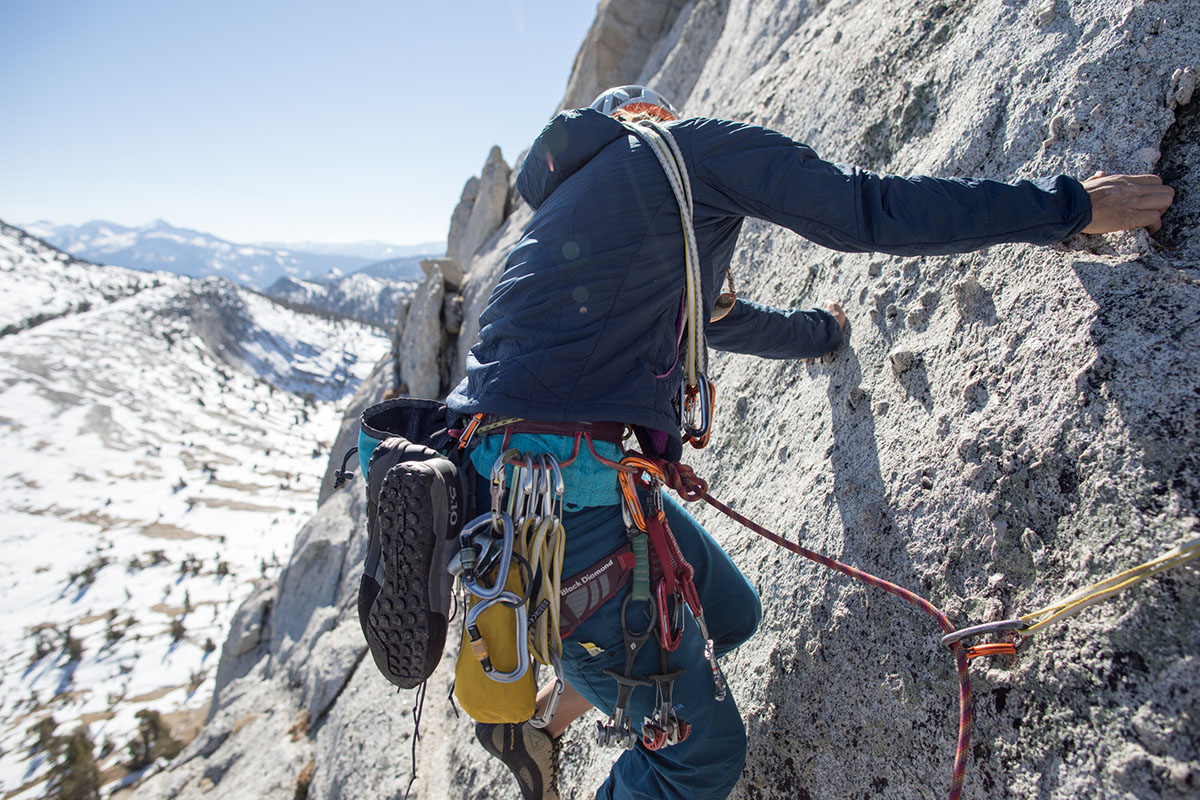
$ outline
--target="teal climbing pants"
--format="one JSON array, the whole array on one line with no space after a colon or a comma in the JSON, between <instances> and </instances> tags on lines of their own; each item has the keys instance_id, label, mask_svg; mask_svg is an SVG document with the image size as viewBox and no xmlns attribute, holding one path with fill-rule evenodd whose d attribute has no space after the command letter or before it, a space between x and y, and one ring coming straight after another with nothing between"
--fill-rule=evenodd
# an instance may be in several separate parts
<instances>
[{"instance_id":1,"label":"teal climbing pants","mask_svg":"<svg viewBox=\"0 0 1200 800\"><path fill-rule=\"evenodd\" d=\"M722 702L715 701L713 678L696 621L688 612L680 648L668 654L668 668L687 670L675 681L674 694L678 717L692 725L690 736L680 743L651 752L639 742L632 750L622 751L609 776L595 795L600 800L714 800L727 797L739 779L746 755L746 733L731 690ZM675 500L664 495L666 516L685 557L695 569L695 581L717 656L731 651L754 634L762 615L757 592L720 546ZM625 658L622 646L621 609L631 589L627 586L572 632L563 642L563 663L566 680L594 706L611 715L616 701L617 683L604 669L624 670ZM623 545L627 539L619 506L600 506L564 515L567 541L563 576L576 574ZM626 709L639 736L643 719L652 715L657 700L654 687L636 687ZM651 643L635 660L634 674L640 676L662 672L659 647ZM633 630L645 630L650 623L647 604L630 602L627 622Z\"/></svg>"}]
</instances>

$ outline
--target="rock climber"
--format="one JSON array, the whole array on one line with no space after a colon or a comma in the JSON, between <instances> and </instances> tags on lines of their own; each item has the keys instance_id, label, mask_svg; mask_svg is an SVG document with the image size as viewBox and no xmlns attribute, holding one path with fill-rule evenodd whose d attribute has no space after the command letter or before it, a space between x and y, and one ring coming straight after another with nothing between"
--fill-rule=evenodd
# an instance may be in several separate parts
<instances>
[{"instance_id":1,"label":"rock climber","mask_svg":"<svg viewBox=\"0 0 1200 800\"><path fill-rule=\"evenodd\" d=\"M776 309L722 292L743 220L764 219L831 249L907 256L961 253L1000 243L1052 244L1076 235L1158 227L1174 193L1154 175L1095 175L1082 182L1066 176L1008 184L985 180L888 176L821 160L812 149L770 129L727 120L681 116L664 97L644 86L622 86L605 91L588 108L563 111L544 128L521 165L516 187L535 212L481 315L479 339L468 355L466 377L447 400L456 413L545 422L548 432L515 429L507 446L567 458L572 451L571 424L616 422L634 429L644 451L672 462L680 459L680 343L684 237L678 204L656 155L625 126L649 120L667 129L681 149L692 191L707 343L717 349L779 359L819 357L839 344L847 322L838 302L811 309ZM685 670L674 682L674 702L692 729L683 742L651 751L639 743L619 756L596 798L725 798L741 776L746 750L745 729L732 695L718 702L696 621L688 614L680 646L666 659L670 670ZM477 734L484 746L513 770L526 800L557 798L557 740L572 722L593 707L612 714L625 658L623 632L654 624L646 612L623 613L626 586L563 639L563 669L568 685L549 726L478 723ZM620 460L623 446L599 439L563 471L566 493L564 575L574 575L623 546L627 536L616 472L601 460ZM694 572L717 657L753 635L762 614L756 591L716 541L677 502L665 499L666 518ZM626 710L636 726L650 716L656 698L652 687L634 688ZM483 437L470 456L483 476L499 455L501 436ZM635 660L640 675L660 672L662 654L647 646Z\"/></svg>"}]
</instances>

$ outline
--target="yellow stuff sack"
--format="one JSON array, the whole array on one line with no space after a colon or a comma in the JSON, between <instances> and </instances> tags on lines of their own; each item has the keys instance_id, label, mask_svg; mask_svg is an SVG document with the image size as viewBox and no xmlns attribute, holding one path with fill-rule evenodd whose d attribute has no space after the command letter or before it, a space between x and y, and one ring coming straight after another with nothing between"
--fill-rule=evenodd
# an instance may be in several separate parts
<instances>
[{"instance_id":1,"label":"yellow stuff sack","mask_svg":"<svg viewBox=\"0 0 1200 800\"><path fill-rule=\"evenodd\" d=\"M489 677L476 656L464 625L463 637L456 665L456 679L454 694L462 708L476 721L487 723L519 723L532 718L536 709L536 680L532 662L522 677L510 683L496 681ZM524 605L516 609L497 601L481 612L476 621L476 627L483 636L491 663L499 673L510 672L518 666L517 615L527 613ZM504 588L520 595L522 586L519 568L514 564ZM480 599L471 596L468 610L478 603ZM527 637L522 637L519 647L528 648Z\"/></svg>"}]
</instances>

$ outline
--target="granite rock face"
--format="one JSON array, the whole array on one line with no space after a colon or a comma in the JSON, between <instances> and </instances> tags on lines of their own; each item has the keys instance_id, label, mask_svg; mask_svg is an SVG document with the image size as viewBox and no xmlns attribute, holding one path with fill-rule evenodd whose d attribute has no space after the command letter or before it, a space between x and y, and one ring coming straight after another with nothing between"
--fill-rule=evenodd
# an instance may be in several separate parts
<instances>
[{"instance_id":1,"label":"granite rock face","mask_svg":"<svg viewBox=\"0 0 1200 800\"><path fill-rule=\"evenodd\" d=\"M672 48L672 42L663 40L677 19L687 18L679 13L682 8L695 5L695 0L663 0L659 2L636 3L625 0L600 0L596 18L575 59L563 104L567 108L587 106L600 92L610 87L632 83L646 70L648 60L654 63L660 62L666 51Z\"/></svg>"},{"instance_id":2,"label":"granite rock face","mask_svg":"<svg viewBox=\"0 0 1200 800\"><path fill-rule=\"evenodd\" d=\"M444 278L437 262L425 261L423 265L430 264L431 268L425 279L417 288L412 297L404 330L400 337L400 366L402 381L407 385L409 395L419 397L437 397L442 383L442 365L440 359L443 346L444 329L442 320L445 292Z\"/></svg>"},{"instance_id":3,"label":"granite rock face","mask_svg":"<svg viewBox=\"0 0 1200 800\"><path fill-rule=\"evenodd\" d=\"M702 0L654 3L603 1L567 92L567 105L585 103L603 86L642 80L656 86L686 112L768 125L812 146L821 156L882 171L1014 180L1059 173L1160 171L1179 193L1161 231L1079 237L1056 247L1002 246L962 256L907 258L829 252L762 222L746 224L733 265L741 294L781 307L843 302L852 328L845 344L810 364L713 353L719 408L711 446L687 457L717 495L783 535L929 597L960 626L1024 614L1200 535L1200 117L1200 0L971 0ZM693 509L760 590L766 613L758 636L722 663L748 728L751 753L734 798L940 797L948 787L958 723L954 662L930 618L899 600L782 551L711 511ZM281 584L248 604L226 648L231 663L206 730L168 769L145 783L135 798L294 797L299 774L311 763L308 798L403 797L414 730L412 693L396 694L361 653L353 602L365 532L361 483L328 497L304 533ZM1200 793L1200 578L1192 565L1162 575L1028 638L1018 656L972 661L975 720L964 798L1193 797ZM458 641L451 634L446 659L429 683L411 797L511 797L516 788L446 703ZM455 381L492 284L531 213L518 202L469 255L459 337L439 341ZM590 797L616 755L592 744L592 714L566 734L561 778L565 797ZM367 385L357 405L382 396L382 385Z\"/></svg>"},{"instance_id":4,"label":"granite rock face","mask_svg":"<svg viewBox=\"0 0 1200 800\"><path fill-rule=\"evenodd\" d=\"M503 221L507 197L510 170L503 158L499 147L492 147L480 176L471 178L465 187L460 202L453 215L447 245L447 258L454 260L466 271L470 268L471 261L477 251L495 232Z\"/></svg>"}]
</instances>

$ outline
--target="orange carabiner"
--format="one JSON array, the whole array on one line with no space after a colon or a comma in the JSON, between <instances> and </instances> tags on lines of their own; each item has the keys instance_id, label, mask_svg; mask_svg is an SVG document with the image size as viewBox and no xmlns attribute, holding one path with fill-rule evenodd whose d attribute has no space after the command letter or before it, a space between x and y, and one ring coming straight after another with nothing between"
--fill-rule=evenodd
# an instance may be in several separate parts
<instances>
[{"instance_id":1,"label":"orange carabiner","mask_svg":"<svg viewBox=\"0 0 1200 800\"><path fill-rule=\"evenodd\" d=\"M459 437L458 449L461 450L467 446L475 432L484 419L484 413L477 413L472 417L470 422Z\"/></svg>"},{"instance_id":2,"label":"orange carabiner","mask_svg":"<svg viewBox=\"0 0 1200 800\"><path fill-rule=\"evenodd\" d=\"M977 645L967 648L965 656L969 659L985 656L1008 655L1017 655L1017 648L1015 644L1003 642L1001 643L990 643Z\"/></svg>"}]
</instances>

